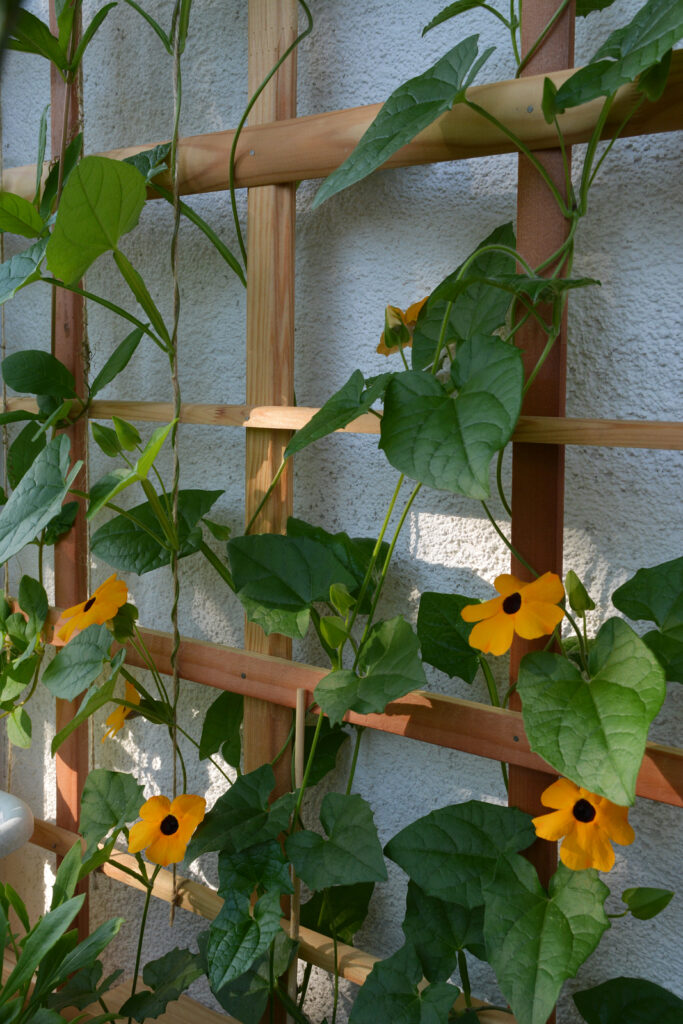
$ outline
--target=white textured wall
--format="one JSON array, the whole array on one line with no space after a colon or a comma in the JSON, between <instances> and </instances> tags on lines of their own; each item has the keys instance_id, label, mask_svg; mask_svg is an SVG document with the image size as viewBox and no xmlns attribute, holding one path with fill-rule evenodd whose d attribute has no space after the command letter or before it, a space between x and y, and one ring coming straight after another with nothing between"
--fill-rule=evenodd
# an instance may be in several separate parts
<instances>
[{"instance_id":1,"label":"white textured wall","mask_svg":"<svg viewBox=\"0 0 683 1024\"><path fill-rule=\"evenodd\" d=\"M387 302L406 306L433 288L491 229L515 215L516 159L504 157L381 173L311 212L316 183L304 182L297 193L297 403L318 406L358 366L369 374L387 368L375 351ZM600 278L603 288L579 293L571 301L568 415L655 419L680 418L681 372L680 253L675 252L683 224L680 145L675 135L620 142L591 194L590 214L579 230L575 272ZM676 556L681 552L681 455L623 450L567 449L566 568L575 568L598 602L601 620L610 614L609 594L638 568ZM424 69L457 40L475 31L498 47L480 80L511 78L513 67L500 22L476 11L420 39L421 29L441 5L403 0L312 2L317 27L299 50L299 112L305 114L383 100L400 82ZM85 60L86 152L168 138L172 121L172 65L156 37L131 9L119 3L94 41ZM408 519L383 602L383 615L415 615L421 590L463 590L486 598L495 575L507 569L508 557L475 504L448 494L423 490ZM245 293L196 230L183 224L180 266L182 285L181 380L185 402L243 402ZM499 768L491 762L368 731L363 740L355 787L372 803L383 843L414 818L444 804L473 797L503 801ZM396 480L371 438L337 435L300 454L296 468L295 514L328 528L360 535L377 532ZM234 127L246 99L246 2L195 0L184 70L183 134ZM653 922L618 921L570 989L586 987L617 974L642 975L683 994L682 896ZM630 849L617 848L617 865L607 880L615 893L637 884L675 888L680 877L681 811L639 800L631 814L638 838ZM216 516L239 531L242 518L244 432L237 429L184 426L180 432L183 486L225 487ZM35 160L36 126L49 92L46 67L38 58L9 54L2 78L3 155L6 167ZM182 632L239 646L243 634L239 603L198 560L183 562ZM100 744L100 721L94 727L93 760L101 766L136 770L148 793L169 792L169 746L158 731L137 720L116 743ZM169 264L170 207L153 204L123 246L166 314L172 309ZM13 753L12 789L29 801L38 817L55 814L50 757L52 702L40 696L33 751ZM383 956L400 945L405 877L389 863L390 882L378 888L357 945ZM7 308L7 350L49 345L48 295L35 285ZM171 392L162 355L144 344L132 365L105 393L111 397L169 401ZM145 625L167 629L170 600L169 574L162 570L129 584ZM123 887L100 878L93 879L92 924L118 911L129 919L123 937L132 945L138 900ZM599 41L638 8L635 0L618 0L614 7L577 26L577 64L590 55ZM164 905L152 912L145 955L191 941L199 923L181 911L170 934ZM128 331L111 315L95 307L88 314L94 372ZM32 888L35 910L41 903L34 879L51 875L44 854L31 848L2 868L20 889ZM683 700L674 686L653 731L661 743L680 744ZM128 305L127 291L107 255L88 274L88 286ZM234 237L225 193L189 200L230 242ZM433 671L430 682L440 691L485 701L485 689L479 680L470 688ZM330 1010L331 981L320 975L309 1006L316 1021ZM182 701L191 722L215 695L187 684ZM202 766L193 770L190 789L216 799L220 785ZM480 996L497 998L489 968L473 963L473 983ZM172 0L143 0L146 9L166 24ZM303 660L321 663L312 640L294 653ZM574 1021L573 1005L565 996L561 1020ZM107 566L93 565L95 583L109 573ZM341 986L345 1014L354 988ZM44 14L47 0L31 0L30 9ZM33 567L24 555L13 579ZM94 452L93 477L106 470ZM101 4L83 0L87 18Z\"/></svg>"}]
</instances>

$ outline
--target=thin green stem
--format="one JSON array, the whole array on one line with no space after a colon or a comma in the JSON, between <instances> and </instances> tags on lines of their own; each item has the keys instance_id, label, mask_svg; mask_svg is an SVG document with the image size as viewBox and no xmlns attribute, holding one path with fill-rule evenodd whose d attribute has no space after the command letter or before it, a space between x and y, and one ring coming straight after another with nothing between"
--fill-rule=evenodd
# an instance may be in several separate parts
<instances>
[{"instance_id":1,"label":"thin green stem","mask_svg":"<svg viewBox=\"0 0 683 1024\"><path fill-rule=\"evenodd\" d=\"M536 364L530 373L524 385L522 393L523 397L527 394L543 365L550 353L559 335L559 331L556 333L551 333L548 337L544 348Z\"/></svg>"},{"instance_id":2,"label":"thin green stem","mask_svg":"<svg viewBox=\"0 0 683 1024\"><path fill-rule=\"evenodd\" d=\"M557 21L569 5L570 0L562 0L561 4L549 20L537 38L519 63L515 77L519 77L522 72L534 55L542 45L544 41L553 28Z\"/></svg>"},{"instance_id":3,"label":"thin green stem","mask_svg":"<svg viewBox=\"0 0 683 1024\"><path fill-rule=\"evenodd\" d=\"M320 711L318 718L310 750L305 769L301 787L299 791L295 808L293 813L292 820L293 825L297 822L310 775L324 716Z\"/></svg>"},{"instance_id":4,"label":"thin green stem","mask_svg":"<svg viewBox=\"0 0 683 1024\"><path fill-rule=\"evenodd\" d=\"M453 302L448 302L444 315L434 356L431 373L435 375L438 369L440 358L444 343L448 323L453 305Z\"/></svg>"},{"instance_id":5,"label":"thin green stem","mask_svg":"<svg viewBox=\"0 0 683 1024\"><path fill-rule=\"evenodd\" d=\"M145 901L141 918L132 983L130 998L135 995L141 958L143 941L147 918L154 882L160 870L160 866L157 865L147 885ZM132 1024L132 1015L128 1019L128 1024Z\"/></svg>"},{"instance_id":6,"label":"thin green stem","mask_svg":"<svg viewBox=\"0 0 683 1024\"><path fill-rule=\"evenodd\" d=\"M464 951L460 948L458 951L458 965L465 1003L467 1007L472 1007L471 994L471 988L466 958Z\"/></svg>"},{"instance_id":7,"label":"thin green stem","mask_svg":"<svg viewBox=\"0 0 683 1024\"><path fill-rule=\"evenodd\" d=\"M202 540L199 549L206 559L226 583L234 593L235 587L233 579L229 570L221 561L214 551Z\"/></svg>"},{"instance_id":8,"label":"thin green stem","mask_svg":"<svg viewBox=\"0 0 683 1024\"><path fill-rule=\"evenodd\" d=\"M167 545L172 552L178 549L178 538L172 522L169 518L158 495L150 481L143 478L140 482L149 503L168 541Z\"/></svg>"},{"instance_id":9,"label":"thin green stem","mask_svg":"<svg viewBox=\"0 0 683 1024\"><path fill-rule=\"evenodd\" d=\"M590 185L595 153L616 94L606 97L587 149L583 165L579 193L579 207L582 215L586 213L588 192Z\"/></svg>"},{"instance_id":10,"label":"thin green stem","mask_svg":"<svg viewBox=\"0 0 683 1024\"><path fill-rule=\"evenodd\" d=\"M146 664L148 669L151 673L162 697L163 702L170 707L171 705L167 691L152 657L136 624L133 626L137 642L132 643Z\"/></svg>"},{"instance_id":11,"label":"thin green stem","mask_svg":"<svg viewBox=\"0 0 683 1024\"><path fill-rule=\"evenodd\" d=\"M249 534L255 522L277 484L286 466L287 459L283 459L268 487L257 507L250 519L245 529L245 535Z\"/></svg>"},{"instance_id":12,"label":"thin green stem","mask_svg":"<svg viewBox=\"0 0 683 1024\"><path fill-rule=\"evenodd\" d=\"M515 0L510 0L510 9L509 24L512 46L516 65L519 66L520 60L520 54L517 39L517 28L519 27L520 21L517 15L515 5Z\"/></svg>"},{"instance_id":13,"label":"thin green stem","mask_svg":"<svg viewBox=\"0 0 683 1024\"><path fill-rule=\"evenodd\" d=\"M303 1008L312 971L312 965L310 962L306 964L299 996L298 1007L301 1011Z\"/></svg>"},{"instance_id":14,"label":"thin green stem","mask_svg":"<svg viewBox=\"0 0 683 1024\"><path fill-rule=\"evenodd\" d=\"M366 727L360 726L356 726L356 738L349 775L346 788L346 796L350 795L357 765L361 741Z\"/></svg>"},{"instance_id":15,"label":"thin green stem","mask_svg":"<svg viewBox=\"0 0 683 1024\"><path fill-rule=\"evenodd\" d=\"M466 97L463 102L471 109L487 120L508 137L532 164L544 181L554 198L563 216L568 217L570 214L565 201L546 169L529 148L508 128L493 115Z\"/></svg>"},{"instance_id":16,"label":"thin green stem","mask_svg":"<svg viewBox=\"0 0 683 1024\"><path fill-rule=\"evenodd\" d=\"M507 514L511 517L512 515L512 510L508 502L504 491L502 479L502 466L505 448L501 448L498 454L496 469L496 481L498 493L502 504Z\"/></svg>"},{"instance_id":17,"label":"thin green stem","mask_svg":"<svg viewBox=\"0 0 683 1024\"><path fill-rule=\"evenodd\" d=\"M481 500L481 504L491 524L498 535L510 551L521 564L523 564L534 577L538 578L539 574L512 544L511 542L499 527L485 502Z\"/></svg>"},{"instance_id":18,"label":"thin green stem","mask_svg":"<svg viewBox=\"0 0 683 1024\"><path fill-rule=\"evenodd\" d=\"M121 307L95 294L72 285L68 285L58 279L41 276L38 280L51 285L55 288L59 287L78 295L103 306L133 324L147 334L162 351L167 352L167 346L153 333L148 324L144 323Z\"/></svg>"},{"instance_id":19,"label":"thin green stem","mask_svg":"<svg viewBox=\"0 0 683 1024\"><path fill-rule=\"evenodd\" d=\"M501 706L495 681L489 665L484 655L480 653L479 658L479 662L483 672L492 706L497 707ZM509 792L509 782L508 778L507 765L503 761L500 762L501 771L506 791Z\"/></svg>"},{"instance_id":20,"label":"thin green stem","mask_svg":"<svg viewBox=\"0 0 683 1024\"><path fill-rule=\"evenodd\" d=\"M293 721L286 739L279 751L270 762L270 763L273 768L285 753L293 738L295 730L295 724Z\"/></svg>"},{"instance_id":21,"label":"thin green stem","mask_svg":"<svg viewBox=\"0 0 683 1024\"><path fill-rule=\"evenodd\" d=\"M629 112L624 118L618 127L614 135L607 145L590 176L588 186L589 190L603 162L611 150L612 147L620 136L628 122L640 108L646 100L646 96L643 94L636 105Z\"/></svg>"}]
</instances>

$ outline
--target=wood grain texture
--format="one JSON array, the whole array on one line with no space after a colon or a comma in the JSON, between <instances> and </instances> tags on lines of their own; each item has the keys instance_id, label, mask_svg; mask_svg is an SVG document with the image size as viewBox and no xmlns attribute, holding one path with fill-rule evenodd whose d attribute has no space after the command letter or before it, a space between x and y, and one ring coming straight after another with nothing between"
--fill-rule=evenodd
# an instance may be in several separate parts
<instances>
[{"instance_id":1,"label":"wood grain texture","mask_svg":"<svg viewBox=\"0 0 683 1024\"><path fill-rule=\"evenodd\" d=\"M237 146L236 181L238 188L326 177L348 156L382 107L381 102L365 106L317 114L260 125L253 121L244 131ZM444 115L390 158L383 167L397 167L477 157L515 151L507 136L472 111L460 105ZM546 124L541 108L544 73L516 80L473 86L467 95L518 134L534 151L556 147L554 128ZM228 189L228 160L234 134L233 130L183 138L179 144L180 192L186 195ZM683 51L675 51L665 94L655 103L645 103L625 128L624 137L661 133L683 129ZM560 122L568 142L573 144L589 140L602 103L598 100L561 114ZM32 199L35 183L35 165L4 169L4 188ZM620 89L604 130L604 137L609 137L638 100L636 87L629 85ZM156 140L103 153L118 160L150 148L167 140ZM565 69L548 75L558 86L572 73Z\"/></svg>"},{"instance_id":2,"label":"wood grain texture","mask_svg":"<svg viewBox=\"0 0 683 1024\"><path fill-rule=\"evenodd\" d=\"M73 373L77 394L83 398L87 395L88 352L85 325L85 299L73 293L54 289L52 353ZM66 608L85 600L88 593L88 536L84 501L79 498L79 507L74 527L58 541L54 548L55 601ZM81 792L89 769L88 759L89 751L87 726L83 726L73 732L62 745L55 759L57 796L56 813L58 823L68 829L76 829L78 822ZM50 64L51 78L51 105L50 138L53 159L59 157L63 143L68 144L82 128L81 103L82 78L79 70L72 85L66 85L54 66ZM73 483L76 488L87 491L87 421L83 418L68 429L71 445L71 461L82 460L83 467ZM57 699L56 704L56 732L60 731L76 713L79 702ZM88 902L87 898L76 920L79 936L84 939L88 932ZM55 0L50 0L49 13L51 29L56 32ZM74 24L74 41L80 37L81 13L79 8ZM77 891L88 893L87 879Z\"/></svg>"}]
</instances>

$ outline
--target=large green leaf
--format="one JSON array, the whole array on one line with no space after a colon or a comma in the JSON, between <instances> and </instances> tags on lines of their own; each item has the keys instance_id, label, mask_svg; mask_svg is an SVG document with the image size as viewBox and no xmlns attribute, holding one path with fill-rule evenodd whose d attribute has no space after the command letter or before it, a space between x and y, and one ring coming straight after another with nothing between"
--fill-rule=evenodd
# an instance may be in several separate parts
<instances>
[{"instance_id":1,"label":"large green leaf","mask_svg":"<svg viewBox=\"0 0 683 1024\"><path fill-rule=\"evenodd\" d=\"M274 838L237 852L222 851L218 858L219 881L218 888L218 895L224 897L232 891L240 892L248 896L258 890L259 894L265 891L291 894L293 890L289 870L289 865L285 858L279 841Z\"/></svg>"},{"instance_id":2,"label":"large green leaf","mask_svg":"<svg viewBox=\"0 0 683 1024\"><path fill-rule=\"evenodd\" d=\"M261 617L257 620L267 633L281 630L288 623L276 618L271 622L268 612L305 613L302 620L308 625L308 610L315 601L328 601L330 586L338 582L350 588L354 587L356 581L335 555L324 545L308 538L264 534L239 537L228 542L228 554L237 595L245 607L248 617L254 621L254 603L261 608ZM291 631L289 635L302 635Z\"/></svg>"},{"instance_id":3,"label":"large green leaf","mask_svg":"<svg viewBox=\"0 0 683 1024\"><path fill-rule=\"evenodd\" d=\"M486 6L486 0L455 0L455 2L449 4L434 17L424 28L422 33L423 37L426 33L440 24L470 10L477 8Z\"/></svg>"},{"instance_id":4,"label":"large green leaf","mask_svg":"<svg viewBox=\"0 0 683 1024\"><path fill-rule=\"evenodd\" d=\"M238 767L240 763L241 743L241 726L243 717L244 699L242 695L223 691L215 700L207 710L202 728L198 756L202 760L220 751L225 760L233 766Z\"/></svg>"},{"instance_id":5,"label":"large green leaf","mask_svg":"<svg viewBox=\"0 0 683 1024\"><path fill-rule=\"evenodd\" d=\"M30 12L19 9L16 13L11 37L7 44L8 48L39 55L54 63L60 70L65 70L67 66L66 53L57 38L52 35L47 25Z\"/></svg>"},{"instance_id":6,"label":"large green leaf","mask_svg":"<svg viewBox=\"0 0 683 1024\"><path fill-rule=\"evenodd\" d=\"M430 896L417 886L415 882L409 881L406 912L402 927L407 940L416 950L426 978L431 982L448 980L456 968L458 951L468 949L481 959L487 959L483 935L483 923L484 911L482 906L471 909Z\"/></svg>"},{"instance_id":7,"label":"large green leaf","mask_svg":"<svg viewBox=\"0 0 683 1024\"><path fill-rule=\"evenodd\" d=\"M70 284L76 282L96 259L108 250L115 249L121 237L136 225L146 197L144 178L135 168L126 163L99 156L90 156L84 158L73 171L63 191L54 229L47 248L48 268L59 278Z\"/></svg>"},{"instance_id":8,"label":"large green leaf","mask_svg":"<svg viewBox=\"0 0 683 1024\"><path fill-rule=\"evenodd\" d=\"M115 680L114 676L100 686L94 687L84 696L77 714L69 720L65 726L53 737L51 745L51 753L53 757L61 745L72 733L78 727L98 710L110 702L114 694Z\"/></svg>"},{"instance_id":9,"label":"large green leaf","mask_svg":"<svg viewBox=\"0 0 683 1024\"><path fill-rule=\"evenodd\" d=\"M43 431L36 436L36 426L34 422L29 422L12 441L7 452L7 478L10 485L13 489L17 487L21 479L34 463L38 455L46 446L46 436Z\"/></svg>"},{"instance_id":10,"label":"large green leaf","mask_svg":"<svg viewBox=\"0 0 683 1024\"><path fill-rule=\"evenodd\" d=\"M592 12L604 9L612 5L616 0L577 0L576 5L576 17L585 17Z\"/></svg>"},{"instance_id":11,"label":"large green leaf","mask_svg":"<svg viewBox=\"0 0 683 1024\"><path fill-rule=\"evenodd\" d=\"M138 817L140 808L145 801L144 789L131 774L102 769L94 769L89 774L86 780L81 800L81 809L79 829L85 840L90 851L113 830L118 831Z\"/></svg>"},{"instance_id":12,"label":"large green leaf","mask_svg":"<svg viewBox=\"0 0 683 1024\"><path fill-rule=\"evenodd\" d=\"M560 87L554 97L553 106L556 113L588 102L600 96L608 96L616 92L619 87L635 80L641 74L661 61L683 35L683 4L678 0L648 0L628 25L614 31L597 51L588 65L580 69Z\"/></svg>"},{"instance_id":13,"label":"large green leaf","mask_svg":"<svg viewBox=\"0 0 683 1024\"><path fill-rule=\"evenodd\" d=\"M574 872L561 865L551 879L548 893L541 887L535 868L522 857L502 858L494 877L485 888L485 910L484 931L488 958L496 973L498 983L519 1024L545 1024L565 980L574 976L581 965L597 946L603 933L610 925L603 906L609 891L593 869Z\"/></svg>"},{"instance_id":14,"label":"large green leaf","mask_svg":"<svg viewBox=\"0 0 683 1024\"><path fill-rule=\"evenodd\" d=\"M548 652L535 652L524 657L520 666L517 689L522 699L525 729L532 750L541 756L559 772L590 791L620 805L633 804L636 780L644 752L649 726L661 707L666 693L664 673L656 658L639 637L621 619L610 619L601 627L591 648L589 658L590 680L586 680L577 667L562 656Z\"/></svg>"},{"instance_id":15,"label":"large green leaf","mask_svg":"<svg viewBox=\"0 0 683 1024\"><path fill-rule=\"evenodd\" d=\"M422 987L422 969L419 959L411 946L406 945L390 957L376 963L357 996L349 1018L350 1024L376 1024L380 1022L399 1022L403 1024L440 1024L448 1019L449 1012L459 994L459 990L454 986L443 982Z\"/></svg>"},{"instance_id":16,"label":"large green leaf","mask_svg":"<svg viewBox=\"0 0 683 1024\"><path fill-rule=\"evenodd\" d=\"M27 635L32 636L40 632L47 618L49 608L49 604L46 592L41 583L25 574L20 580L19 589L19 601L22 611L28 615Z\"/></svg>"},{"instance_id":17,"label":"large green leaf","mask_svg":"<svg viewBox=\"0 0 683 1024\"><path fill-rule=\"evenodd\" d=\"M58 1010L68 1007L83 1009L102 999L113 983L124 971L117 970L102 981L103 965L99 960L91 965L83 968L69 979L58 991L49 995L47 1001L50 1008Z\"/></svg>"},{"instance_id":18,"label":"large green leaf","mask_svg":"<svg viewBox=\"0 0 683 1024\"><path fill-rule=\"evenodd\" d=\"M61 362L48 352L41 350L25 349L9 356L2 362L2 375L7 385L17 392L39 395L49 395L61 399L76 396L74 376Z\"/></svg>"},{"instance_id":19,"label":"large green leaf","mask_svg":"<svg viewBox=\"0 0 683 1024\"><path fill-rule=\"evenodd\" d=\"M351 944L356 933L366 919L372 894L374 890L374 881L349 885L342 885L330 887L316 893L300 907L300 921L303 926L346 943Z\"/></svg>"},{"instance_id":20,"label":"large green leaf","mask_svg":"<svg viewBox=\"0 0 683 1024\"><path fill-rule=\"evenodd\" d=\"M224 1009L243 1024L259 1024L266 1009L271 985L271 968L273 976L280 977L285 974L296 949L296 944L281 930L275 937L271 950L265 954L253 964L251 968L234 981L213 992ZM208 930L198 937L199 948L204 950L207 944ZM209 965L205 955L205 972L209 974Z\"/></svg>"},{"instance_id":21,"label":"large green leaf","mask_svg":"<svg viewBox=\"0 0 683 1024\"><path fill-rule=\"evenodd\" d=\"M101 673L108 659L113 637L105 624L91 624L59 650L52 661L45 670L42 677L43 683L54 696L72 701L90 686Z\"/></svg>"},{"instance_id":22,"label":"large green leaf","mask_svg":"<svg viewBox=\"0 0 683 1024\"><path fill-rule=\"evenodd\" d=\"M653 621L659 628L644 635L643 640L655 654L665 670L667 681L683 682L683 558L678 558L655 566L638 570L634 577L616 590L612 598L614 605L632 620Z\"/></svg>"},{"instance_id":23,"label":"large green leaf","mask_svg":"<svg viewBox=\"0 0 683 1024\"><path fill-rule=\"evenodd\" d=\"M31 238L37 237L42 233L44 226L41 218L33 205L27 199L9 192L1 191L0 196L0 233L5 231Z\"/></svg>"},{"instance_id":24,"label":"large green leaf","mask_svg":"<svg viewBox=\"0 0 683 1024\"><path fill-rule=\"evenodd\" d=\"M48 239L44 238L35 243L25 251L15 255L0 265L0 305L12 297L16 292L39 276L39 268L45 255Z\"/></svg>"},{"instance_id":25,"label":"large green leaf","mask_svg":"<svg viewBox=\"0 0 683 1024\"><path fill-rule=\"evenodd\" d=\"M119 344L95 378L90 386L90 397L93 398L125 368L129 362L145 332L142 328L136 328Z\"/></svg>"},{"instance_id":26,"label":"large green leaf","mask_svg":"<svg viewBox=\"0 0 683 1024\"><path fill-rule=\"evenodd\" d=\"M314 891L334 885L387 880L387 875L371 807L357 794L328 793L321 803L320 820L328 839L308 830L302 830L290 835L285 844L287 854L294 866L297 875Z\"/></svg>"},{"instance_id":27,"label":"large green leaf","mask_svg":"<svg viewBox=\"0 0 683 1024\"><path fill-rule=\"evenodd\" d=\"M158 959L146 963L143 970L143 981L148 990L139 992L127 1000L120 1009L120 1015L131 1016L140 1023L147 1018L156 1018L165 1012L169 1003L178 999L191 983L204 973L199 954L193 953L189 950L176 947Z\"/></svg>"},{"instance_id":28,"label":"large green leaf","mask_svg":"<svg viewBox=\"0 0 683 1024\"><path fill-rule=\"evenodd\" d=\"M480 68L493 51L490 47L480 57L478 53L478 35L473 35L460 42L427 71L403 84L390 96L347 160L328 177L319 190L313 202L314 208L339 191L366 177L390 158L393 154L462 98Z\"/></svg>"},{"instance_id":29,"label":"large green leaf","mask_svg":"<svg viewBox=\"0 0 683 1024\"><path fill-rule=\"evenodd\" d=\"M667 907L674 895L673 891L647 887L637 887L624 890L622 898L632 916L640 920L648 920L656 916Z\"/></svg>"},{"instance_id":30,"label":"large green leaf","mask_svg":"<svg viewBox=\"0 0 683 1024\"><path fill-rule=\"evenodd\" d=\"M535 834L529 816L516 809L475 801L469 801L459 805L450 805L434 811L412 823L395 836L385 848L385 854L401 866L427 895L473 909L483 904L483 888L493 876L498 862L503 856L525 849L535 840Z\"/></svg>"},{"instance_id":31,"label":"large green leaf","mask_svg":"<svg viewBox=\"0 0 683 1024\"><path fill-rule=\"evenodd\" d=\"M270 806L268 801L276 782L271 764L265 764L247 774L238 777L231 787L217 801L194 833L186 855L186 860L191 861L203 853L220 850L236 853L255 845L277 837L289 825L289 818L296 799L295 795L290 793L283 795Z\"/></svg>"},{"instance_id":32,"label":"large green leaf","mask_svg":"<svg viewBox=\"0 0 683 1024\"><path fill-rule=\"evenodd\" d=\"M74 897L42 917L27 937L16 965L3 985L0 995L0 1002L4 1002L18 991L21 986L30 981L36 969L48 952L59 940L69 927L82 905L86 896L82 894Z\"/></svg>"},{"instance_id":33,"label":"large green leaf","mask_svg":"<svg viewBox=\"0 0 683 1024\"><path fill-rule=\"evenodd\" d=\"M24 707L17 706L7 715L6 722L7 736L11 744L20 748L25 749L30 748L32 739L32 723L30 717Z\"/></svg>"},{"instance_id":34,"label":"large green leaf","mask_svg":"<svg viewBox=\"0 0 683 1024\"><path fill-rule=\"evenodd\" d=\"M86 939L79 943L71 953L60 964L55 981L55 985L63 983L72 974L84 967L90 965L98 957L119 931L124 919L119 917L104 922L89 934Z\"/></svg>"},{"instance_id":35,"label":"large green leaf","mask_svg":"<svg viewBox=\"0 0 683 1024\"><path fill-rule=\"evenodd\" d=\"M62 502L81 464L77 463L69 473L69 456L70 442L66 435L62 434L52 439L39 454L31 468L26 472L0 513L0 565L19 552L26 544L35 539L44 527L59 513Z\"/></svg>"},{"instance_id":36,"label":"large green leaf","mask_svg":"<svg viewBox=\"0 0 683 1024\"><path fill-rule=\"evenodd\" d=\"M412 628L400 615L392 619L374 625L360 652L357 673L347 670L333 672L323 678L315 689L315 698L322 710L329 716L331 724L338 724L349 709L362 714L382 713L389 702L425 685L426 678L420 657L418 640Z\"/></svg>"},{"instance_id":37,"label":"large green leaf","mask_svg":"<svg viewBox=\"0 0 683 1024\"><path fill-rule=\"evenodd\" d=\"M522 406L523 369L520 351L496 337L469 340L459 346L454 366L460 391L454 396L431 374L411 371L395 375L387 389L380 444L394 468L429 486L481 499L489 496L489 468L492 458L510 439Z\"/></svg>"},{"instance_id":38,"label":"large green leaf","mask_svg":"<svg viewBox=\"0 0 683 1024\"><path fill-rule=\"evenodd\" d=\"M140 522L140 527L127 516L117 515L97 529L91 538L91 552L120 572L134 572L141 575L170 563L171 553L165 543L165 537L156 515L149 503L145 502L130 509L128 514ZM201 517L206 514L223 492L194 489L179 490L178 499L180 558L186 557L198 551L202 540L201 529L197 525ZM160 494L160 500L164 503L165 497ZM158 537L157 542L148 530Z\"/></svg>"},{"instance_id":39,"label":"large green leaf","mask_svg":"<svg viewBox=\"0 0 683 1024\"><path fill-rule=\"evenodd\" d=\"M364 377L360 370L355 370L349 379L318 411L307 424L296 432L286 448L285 454L286 458L302 450L312 443L346 426L357 417L369 411L371 407L383 394L388 380L392 374L383 374L369 382Z\"/></svg>"},{"instance_id":40,"label":"large green leaf","mask_svg":"<svg viewBox=\"0 0 683 1024\"><path fill-rule=\"evenodd\" d=\"M576 993L573 998L583 1018L590 1024L680 1024L683 1019L683 1000L671 992L652 982L645 979L621 976L610 980L591 989Z\"/></svg>"},{"instance_id":41,"label":"large green leaf","mask_svg":"<svg viewBox=\"0 0 683 1024\"><path fill-rule=\"evenodd\" d=\"M267 893L260 897L252 908L249 895L233 891L226 894L224 903L218 915L210 925L207 952L209 967L209 978L212 989L217 990L232 982L249 969L268 949L272 941L281 929L280 921L281 915L280 897L277 892Z\"/></svg>"},{"instance_id":42,"label":"large green leaf","mask_svg":"<svg viewBox=\"0 0 683 1024\"><path fill-rule=\"evenodd\" d=\"M420 601L417 623L417 630L423 661L443 671L451 677L458 676L469 683L473 682L479 667L479 655L469 644L468 640L472 627L470 623L465 623L461 615L462 608L469 604L476 603L471 599L462 595L431 592L423 592Z\"/></svg>"}]
</instances>

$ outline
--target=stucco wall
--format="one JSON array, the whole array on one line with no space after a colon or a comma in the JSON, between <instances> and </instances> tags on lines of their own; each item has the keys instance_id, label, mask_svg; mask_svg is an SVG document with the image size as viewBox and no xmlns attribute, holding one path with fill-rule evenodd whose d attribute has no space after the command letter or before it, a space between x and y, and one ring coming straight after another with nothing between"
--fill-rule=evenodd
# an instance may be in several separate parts
<instances>
[{"instance_id":1,"label":"stucco wall","mask_svg":"<svg viewBox=\"0 0 683 1024\"><path fill-rule=\"evenodd\" d=\"M503 157L380 173L311 212L317 182L303 182L297 195L296 395L300 405L319 405L359 367L369 374L387 369L375 351L387 302L406 307L431 289L492 229L515 215L516 157ZM568 415L662 420L680 418L681 372L680 252L675 251L683 228L682 159L677 136L620 141L592 191L590 214L580 228L574 271L600 279L603 288L579 293L571 300L568 395ZM381 101L402 81L424 69L460 38L475 32L498 47L479 78L489 80L511 78L514 69L502 25L484 13L472 12L421 39L421 29L441 5L407 0L313 1L316 27L299 51L299 113L304 114ZM567 449L565 561L587 584L603 619L611 613L608 595L640 566L654 564L681 553L681 454L637 450ZM84 83L86 152L168 138L172 123L172 66L154 33L122 2L110 15L86 54ZM425 489L410 513L383 602L384 618L402 612L414 618L422 590L452 590L488 597L493 578L508 567L508 557L475 502ZM196 229L184 223L181 234L181 382L185 402L243 402L245 292ZM472 797L501 802L505 799L496 763L368 731L363 740L354 789L371 801L382 842L427 810ZM396 480L371 438L341 434L302 452L296 463L295 512L304 519L358 536L377 533ZM246 100L246 2L195 0L184 67L183 135L234 127ZM683 897L653 922L618 920L566 993L619 974L644 976L683 994ZM632 848L617 848L617 865L607 880L615 893L638 884L675 888L680 878L681 811L640 800L630 815L638 837ZM181 426L182 486L223 487L215 516L239 532L242 521L244 434L240 429ZM39 115L50 96L46 65L37 57L8 54L2 76L2 144L5 167L34 161ZM181 629L188 636L241 645L242 608L211 571L193 558L182 563ZM114 742L101 743L102 718L94 724L93 761L99 766L136 771L148 794L170 791L169 740L138 719ZM152 203L123 246L165 314L171 311L170 206ZM53 713L50 699L36 698L34 748L12 754L12 790L29 801L37 816L54 816L54 784L49 753ZM360 947L385 956L399 947L406 877L389 862L389 884L377 887L367 923L355 940ZM35 284L6 307L7 350L49 346L49 288ZM142 346L131 366L102 396L162 401L172 397L164 358L153 346ZM145 626L167 628L171 596L168 572L161 570L128 582ZM103 878L93 879L92 924L119 912L128 919L123 938L132 949L138 896ZM625 22L639 6L634 0L621 0L577 26L577 64L586 59L611 29ZM190 942L202 924L181 911L169 933L165 904L152 911L145 953L147 957ZM32 848L3 863L1 871L41 909L38 879L51 877L47 856ZM87 313L94 373L127 331L110 313L93 307ZM106 255L88 273L88 287L130 307L128 291ZM662 743L680 744L683 698L674 685L652 735ZM223 192L190 200L231 245L234 239L227 196ZM479 678L471 687L433 671L429 683L439 691L484 701L486 690ZM198 732L198 715L216 695L188 683L183 689L182 708ZM330 1010L331 980L318 972L309 1010L316 1021ZM217 798L221 782L203 765L193 769L189 790ZM475 961L471 967L476 993L499 1001L489 968ZM171 0L143 0L145 9L167 24ZM295 649L295 658L323 664L312 640ZM105 459L92 452L92 479L105 472ZM577 1020L568 994L563 997L562 1021ZM344 1020L354 987L341 985ZM48 0L33 0L26 6L45 17ZM110 570L94 563L92 581L101 582ZM24 555L11 579L34 567ZM339 760L339 779L345 779L349 750ZM101 4L83 0L87 20ZM5 257L22 247L7 239Z\"/></svg>"}]
</instances>

